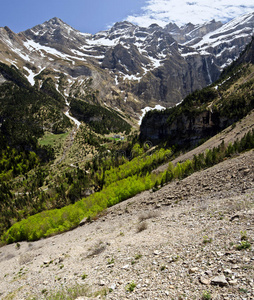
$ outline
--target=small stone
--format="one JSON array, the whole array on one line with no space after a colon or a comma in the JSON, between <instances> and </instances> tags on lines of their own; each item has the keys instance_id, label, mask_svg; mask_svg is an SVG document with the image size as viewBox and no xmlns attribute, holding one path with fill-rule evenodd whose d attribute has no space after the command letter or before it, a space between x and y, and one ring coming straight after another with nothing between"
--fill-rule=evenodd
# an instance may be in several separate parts
<instances>
[{"instance_id":1,"label":"small stone","mask_svg":"<svg viewBox=\"0 0 254 300\"><path fill-rule=\"evenodd\" d=\"M63 257L59 257L58 262L59 263L60 263L64 261L64 258Z\"/></svg>"},{"instance_id":2,"label":"small stone","mask_svg":"<svg viewBox=\"0 0 254 300\"><path fill-rule=\"evenodd\" d=\"M79 226L83 226L84 224L85 226L86 222L87 224L90 219L86 217L80 221Z\"/></svg>"},{"instance_id":3,"label":"small stone","mask_svg":"<svg viewBox=\"0 0 254 300\"><path fill-rule=\"evenodd\" d=\"M111 264L107 265L107 268L113 268L114 266L114 264Z\"/></svg>"},{"instance_id":4,"label":"small stone","mask_svg":"<svg viewBox=\"0 0 254 300\"><path fill-rule=\"evenodd\" d=\"M210 284L210 280L204 277L200 277L200 283L204 284L205 285L209 285Z\"/></svg>"},{"instance_id":5,"label":"small stone","mask_svg":"<svg viewBox=\"0 0 254 300\"><path fill-rule=\"evenodd\" d=\"M223 273L229 275L232 274L232 270L228 269L226 269L222 272L225 272Z\"/></svg>"},{"instance_id":6,"label":"small stone","mask_svg":"<svg viewBox=\"0 0 254 300\"><path fill-rule=\"evenodd\" d=\"M160 255L161 252L159 250L155 250L154 253L154 255Z\"/></svg>"},{"instance_id":7,"label":"small stone","mask_svg":"<svg viewBox=\"0 0 254 300\"><path fill-rule=\"evenodd\" d=\"M230 218L230 221L234 221L235 219L239 219L240 217L238 214L233 216Z\"/></svg>"},{"instance_id":8,"label":"small stone","mask_svg":"<svg viewBox=\"0 0 254 300\"><path fill-rule=\"evenodd\" d=\"M129 269L129 264L125 265L121 268L127 270Z\"/></svg>"},{"instance_id":9,"label":"small stone","mask_svg":"<svg viewBox=\"0 0 254 300\"><path fill-rule=\"evenodd\" d=\"M243 257L243 261L248 263L249 261L250 263L250 258L246 257Z\"/></svg>"},{"instance_id":10,"label":"small stone","mask_svg":"<svg viewBox=\"0 0 254 300\"><path fill-rule=\"evenodd\" d=\"M105 284L105 281L101 280L99 283L100 286L105 286L106 282Z\"/></svg>"},{"instance_id":11,"label":"small stone","mask_svg":"<svg viewBox=\"0 0 254 300\"><path fill-rule=\"evenodd\" d=\"M240 267L240 266L235 264L235 265L232 266L232 269L239 269Z\"/></svg>"},{"instance_id":12,"label":"small stone","mask_svg":"<svg viewBox=\"0 0 254 300\"><path fill-rule=\"evenodd\" d=\"M246 175L250 172L250 168L249 170L248 168L244 170L244 175Z\"/></svg>"},{"instance_id":13,"label":"small stone","mask_svg":"<svg viewBox=\"0 0 254 300\"><path fill-rule=\"evenodd\" d=\"M193 274L197 272L198 270L198 268L196 267L192 267L194 268L189 269L189 274Z\"/></svg>"},{"instance_id":14,"label":"small stone","mask_svg":"<svg viewBox=\"0 0 254 300\"><path fill-rule=\"evenodd\" d=\"M206 275L211 276L212 276L212 271L210 270L206 270L205 273Z\"/></svg>"},{"instance_id":15,"label":"small stone","mask_svg":"<svg viewBox=\"0 0 254 300\"><path fill-rule=\"evenodd\" d=\"M116 289L116 284L114 283L110 285L109 288L109 289L114 290Z\"/></svg>"},{"instance_id":16,"label":"small stone","mask_svg":"<svg viewBox=\"0 0 254 300\"><path fill-rule=\"evenodd\" d=\"M233 286L237 285L237 279L233 279L235 280L230 280L229 283L232 287Z\"/></svg>"},{"instance_id":17,"label":"small stone","mask_svg":"<svg viewBox=\"0 0 254 300\"><path fill-rule=\"evenodd\" d=\"M220 275L215 277L211 280L211 284L216 285L223 286L227 286L228 284L228 283L225 276L224 275Z\"/></svg>"}]
</instances>

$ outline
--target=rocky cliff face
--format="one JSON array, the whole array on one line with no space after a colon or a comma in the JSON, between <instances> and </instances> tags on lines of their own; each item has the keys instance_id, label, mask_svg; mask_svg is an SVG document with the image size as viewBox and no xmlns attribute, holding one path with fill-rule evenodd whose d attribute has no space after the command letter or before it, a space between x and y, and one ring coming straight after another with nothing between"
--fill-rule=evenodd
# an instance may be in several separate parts
<instances>
[{"instance_id":1,"label":"rocky cliff face","mask_svg":"<svg viewBox=\"0 0 254 300\"><path fill-rule=\"evenodd\" d=\"M141 140L150 140L156 143L167 140L172 145L177 144L182 145L189 144L193 145L198 143L202 139L213 135L235 122L241 118L254 108L254 99L252 90L254 87L253 81L254 75L254 67L252 62L254 61L254 41L253 39L240 58L227 71L216 85L207 88L199 92L198 91L190 95L178 106L162 111L151 111L146 114L142 121L140 129L140 136Z\"/></svg>"},{"instance_id":2,"label":"rocky cliff face","mask_svg":"<svg viewBox=\"0 0 254 300\"><path fill-rule=\"evenodd\" d=\"M170 107L179 102L192 91L202 88L215 81L219 76L224 67L231 63L251 40L254 30L254 12L236 19L224 25L219 22L213 21L197 26L190 23L180 28L174 24L169 24L163 28L155 24L145 28L126 22L117 23L109 30L100 32L94 35L81 33L59 19L55 18L18 34L13 33L8 27L0 28L0 61L17 66L27 77L33 86L36 81L36 76L44 71L51 72L50 77L55 80L56 88L61 88L66 97L70 93L84 95L85 87L81 84L92 78L91 88L96 94L96 102L122 111L138 120L142 108L159 104L165 107ZM59 78L61 72L66 77L65 85L59 86Z\"/></svg>"},{"instance_id":3,"label":"rocky cliff face","mask_svg":"<svg viewBox=\"0 0 254 300\"><path fill-rule=\"evenodd\" d=\"M171 113L163 113L157 112L153 113L151 117L146 117L142 123L140 130L141 132L140 136L142 140L150 140L156 143L163 141L168 141L172 145L181 145L179 146L195 145L201 140L214 135L226 127L233 123L233 120L230 120L224 117L218 118L217 114L210 111L204 111L195 116L183 114L176 118L169 126L168 119Z\"/></svg>"}]
</instances>

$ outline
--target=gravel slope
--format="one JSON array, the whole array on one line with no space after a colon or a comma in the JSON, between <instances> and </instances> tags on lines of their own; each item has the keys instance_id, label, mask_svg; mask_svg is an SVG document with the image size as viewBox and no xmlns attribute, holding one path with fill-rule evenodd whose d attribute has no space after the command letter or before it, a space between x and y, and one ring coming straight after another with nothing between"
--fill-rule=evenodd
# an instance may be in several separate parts
<instances>
[{"instance_id":1,"label":"gravel slope","mask_svg":"<svg viewBox=\"0 0 254 300\"><path fill-rule=\"evenodd\" d=\"M254 150L192 175L184 180L174 182L153 193L148 191L140 194L107 210L98 220L69 232L43 240L31 243L22 242L18 248L15 244L0 247L0 299L28 299L33 296L37 299L47 299L52 291L76 285L88 286L94 292L103 291L90 299L98 298L117 299L201 299L210 293L213 299L254 299L254 156ZM241 238L245 238L252 245L252 249L237 250L236 245L241 243ZM85 295L76 299L88 299ZM106 296L101 295L110 288ZM135 288L131 293L131 287Z\"/></svg>"}]
</instances>

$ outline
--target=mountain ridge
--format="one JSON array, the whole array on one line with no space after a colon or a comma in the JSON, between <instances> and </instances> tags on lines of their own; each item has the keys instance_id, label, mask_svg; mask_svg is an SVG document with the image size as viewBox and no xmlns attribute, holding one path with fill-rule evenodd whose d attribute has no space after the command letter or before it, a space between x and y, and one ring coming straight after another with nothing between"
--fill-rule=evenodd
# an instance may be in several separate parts
<instances>
[{"instance_id":1,"label":"mountain ridge","mask_svg":"<svg viewBox=\"0 0 254 300\"><path fill-rule=\"evenodd\" d=\"M169 24L163 28L154 23L147 28L140 27L129 22L118 22L111 28L93 35L80 32L56 17L25 31L15 34L8 28L0 28L0 61L17 66L33 83L36 75L46 68L52 71L56 70L66 75L69 83L65 86L65 94L75 82L89 78L93 79L92 88L99 91L96 102L121 111L139 120L141 109L148 106L152 107L158 104L165 107L169 107L178 103L187 95L196 89L200 89L217 80L223 68L237 58L243 49L250 41L254 31L254 12L235 19L226 24L214 21L199 25L188 24L180 28L174 24ZM232 38L232 28L236 34Z\"/></svg>"}]
</instances>

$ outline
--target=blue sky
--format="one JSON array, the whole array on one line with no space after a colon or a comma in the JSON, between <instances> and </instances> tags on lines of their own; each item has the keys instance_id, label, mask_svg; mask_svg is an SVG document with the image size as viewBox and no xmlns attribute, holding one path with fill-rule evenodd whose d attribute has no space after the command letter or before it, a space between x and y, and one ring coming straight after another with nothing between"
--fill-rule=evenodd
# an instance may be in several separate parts
<instances>
[{"instance_id":1,"label":"blue sky","mask_svg":"<svg viewBox=\"0 0 254 300\"><path fill-rule=\"evenodd\" d=\"M142 26L148 26L153 23L163 26L170 22L174 22L179 25L183 25L189 22L197 24L214 19L224 22L245 13L254 11L254 4L253 0L157 0L46 0L42 1L30 0L10 0L1 2L0 19L0 27L7 26L17 33L42 23L54 17L58 17L74 28L82 32L91 33L95 33L101 30L105 30L116 22L126 20Z\"/></svg>"},{"instance_id":2,"label":"blue sky","mask_svg":"<svg viewBox=\"0 0 254 300\"><path fill-rule=\"evenodd\" d=\"M145 5L146 0L46 0L42 1L34 0L8 0L3 2L2 0L0 14L0 27L8 26L11 29L16 33L27 29L44 22L54 17L58 17L71 26L83 32L91 33L95 33L101 30L105 30L109 26L116 22L124 20L130 15L138 14L141 12L141 8Z\"/></svg>"}]
</instances>

